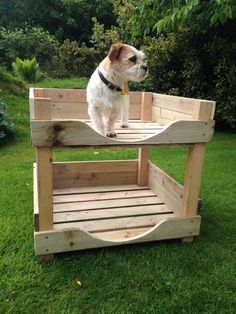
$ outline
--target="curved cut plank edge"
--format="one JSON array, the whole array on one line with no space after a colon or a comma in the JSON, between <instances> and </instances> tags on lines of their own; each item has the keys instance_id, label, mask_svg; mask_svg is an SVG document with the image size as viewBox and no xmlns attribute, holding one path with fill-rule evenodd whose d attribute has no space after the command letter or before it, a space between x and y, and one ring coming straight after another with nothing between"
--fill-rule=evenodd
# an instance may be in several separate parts
<instances>
[{"instance_id":1,"label":"curved cut plank edge","mask_svg":"<svg viewBox=\"0 0 236 314\"><path fill-rule=\"evenodd\" d=\"M117 245L137 243L160 240L173 239L199 235L200 223L201 217L199 216L185 218L179 217L165 219L158 224L139 236L127 239L124 238L116 240L104 240L80 229L68 229L57 231L51 231L35 232L35 249L36 255L41 255L60 252L64 252L101 247L105 247Z\"/></svg>"},{"instance_id":2,"label":"curved cut plank edge","mask_svg":"<svg viewBox=\"0 0 236 314\"><path fill-rule=\"evenodd\" d=\"M79 120L32 120L31 122L32 142L33 146L100 146L136 145L176 144L184 144L209 142L213 136L214 128L214 121L181 120L175 121L168 125L163 129L155 134L140 140L120 140L106 137L98 133L90 126L86 123Z\"/></svg>"}]
</instances>

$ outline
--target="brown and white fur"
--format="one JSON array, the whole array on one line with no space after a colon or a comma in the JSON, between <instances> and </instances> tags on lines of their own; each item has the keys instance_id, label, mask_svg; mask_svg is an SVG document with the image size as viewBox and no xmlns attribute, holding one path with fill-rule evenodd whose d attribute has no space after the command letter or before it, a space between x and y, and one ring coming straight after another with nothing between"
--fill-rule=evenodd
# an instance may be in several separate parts
<instances>
[{"instance_id":1,"label":"brown and white fur","mask_svg":"<svg viewBox=\"0 0 236 314\"><path fill-rule=\"evenodd\" d=\"M110 82L124 90L125 95L121 95L121 93L110 89L101 79L98 74L98 70L97 68L91 77L87 87L88 112L94 127L100 133L109 137L116 137L116 134L114 130L114 125L121 112L121 127L127 128L128 126L129 97L128 80L140 82L145 79L148 73L148 70L144 53L132 46L124 44L113 44L111 47L109 52L105 59L99 64L99 69L105 78Z\"/></svg>"}]
</instances>

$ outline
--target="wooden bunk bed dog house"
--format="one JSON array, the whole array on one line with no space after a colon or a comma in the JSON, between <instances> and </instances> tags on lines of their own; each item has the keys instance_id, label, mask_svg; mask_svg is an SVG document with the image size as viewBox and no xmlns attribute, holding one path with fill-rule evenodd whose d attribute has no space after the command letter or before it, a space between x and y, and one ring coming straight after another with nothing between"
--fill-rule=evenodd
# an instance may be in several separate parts
<instances>
[{"instance_id":1,"label":"wooden bunk bed dog house","mask_svg":"<svg viewBox=\"0 0 236 314\"><path fill-rule=\"evenodd\" d=\"M195 235L199 235L200 225L200 217L197 212L200 184L206 144L213 137L215 102L210 101L143 92L130 92L130 125L128 129L122 129L117 122L117 138L108 138L98 133L93 129L87 113L86 91L77 89L62 89L30 88L30 106L32 145L36 148L36 162L34 166L34 206L35 228L35 252L45 260L51 259L54 253L140 242L180 238L190 243ZM52 147L81 147L137 147L139 151L139 160L94 161L80 162L52 162ZM188 156L184 186L181 185L154 164L149 161L148 154L149 147L172 146L188 146Z\"/></svg>"}]
</instances>

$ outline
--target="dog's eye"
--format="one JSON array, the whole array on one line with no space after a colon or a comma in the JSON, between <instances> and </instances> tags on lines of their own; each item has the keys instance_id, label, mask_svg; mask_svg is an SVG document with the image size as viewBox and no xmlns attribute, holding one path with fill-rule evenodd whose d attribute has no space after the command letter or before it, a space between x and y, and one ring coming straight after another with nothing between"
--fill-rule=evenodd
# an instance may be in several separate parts
<instances>
[{"instance_id":1,"label":"dog's eye","mask_svg":"<svg viewBox=\"0 0 236 314\"><path fill-rule=\"evenodd\" d=\"M131 57L130 56L129 61L130 61L134 63L136 63L137 59L137 57L135 55Z\"/></svg>"}]
</instances>

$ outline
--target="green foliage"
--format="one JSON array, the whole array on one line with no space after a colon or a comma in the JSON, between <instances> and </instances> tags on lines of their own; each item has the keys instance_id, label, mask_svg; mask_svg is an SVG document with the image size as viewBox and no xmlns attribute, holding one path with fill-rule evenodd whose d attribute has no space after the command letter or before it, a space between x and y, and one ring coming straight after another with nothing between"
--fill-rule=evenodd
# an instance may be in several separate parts
<instances>
[{"instance_id":1,"label":"green foliage","mask_svg":"<svg viewBox=\"0 0 236 314\"><path fill-rule=\"evenodd\" d=\"M13 137L14 133L13 128L13 124L9 122L7 117L6 110L7 107L6 104L0 101L0 147L2 146Z\"/></svg>"},{"instance_id":2,"label":"green foliage","mask_svg":"<svg viewBox=\"0 0 236 314\"><path fill-rule=\"evenodd\" d=\"M12 63L13 70L16 76L25 81L29 83L34 83L39 81L43 79L43 74L40 69L38 64L35 58L31 59L33 60L25 59L23 60L17 57L15 61L15 62Z\"/></svg>"},{"instance_id":3,"label":"green foliage","mask_svg":"<svg viewBox=\"0 0 236 314\"><path fill-rule=\"evenodd\" d=\"M23 94L27 91L25 83L20 80L12 75L12 74L2 67L0 67L0 88L1 90L6 91L12 94L18 95Z\"/></svg>"},{"instance_id":4,"label":"green foliage","mask_svg":"<svg viewBox=\"0 0 236 314\"><path fill-rule=\"evenodd\" d=\"M49 32L45 31L41 28L31 28L27 27L23 29L15 29L11 31L4 28L0 28L0 63L10 69L14 60L18 57L22 59L31 59L35 57L39 63L42 70L49 73L54 71L56 61L59 49L59 44L55 37L49 34Z\"/></svg>"},{"instance_id":5,"label":"green foliage","mask_svg":"<svg viewBox=\"0 0 236 314\"><path fill-rule=\"evenodd\" d=\"M88 47L84 42L81 46L75 41L65 40L61 46L59 50L58 67L58 72L55 74L59 77L82 76L90 76L95 68L108 52L111 45L113 43L119 42L120 38L117 31L116 27L111 27L111 29L105 30L105 26L99 23L96 18L93 18L93 33L91 39L92 47Z\"/></svg>"},{"instance_id":6,"label":"green foliage","mask_svg":"<svg viewBox=\"0 0 236 314\"><path fill-rule=\"evenodd\" d=\"M188 97L215 100L217 104L216 109L216 115L217 127L229 127L236 130L236 40L228 39L208 33L197 33L189 31L185 31L174 34L170 34L156 38L147 38L144 44L143 48L147 55L149 62L150 74L145 83L145 88L156 92L179 95Z\"/></svg>"},{"instance_id":7,"label":"green foliage","mask_svg":"<svg viewBox=\"0 0 236 314\"><path fill-rule=\"evenodd\" d=\"M16 28L24 28L26 24L36 28L40 25L44 29L48 30L51 34L55 35L60 42L62 42L66 39L75 40L79 42L85 41L89 45L93 26L92 19L93 15L97 17L99 21L108 27L113 24L115 24L115 17L112 11L112 5L110 0L36 0L38 1L32 0L23 1L17 0L0 0L0 26L13 30Z\"/></svg>"},{"instance_id":8,"label":"green foliage","mask_svg":"<svg viewBox=\"0 0 236 314\"><path fill-rule=\"evenodd\" d=\"M83 44L80 47L76 41L69 41L67 38L61 46L59 51L58 70L59 71L55 74L59 77L84 76L90 76L95 67L95 64L98 56L98 52L94 48L90 48Z\"/></svg>"},{"instance_id":9,"label":"green foliage","mask_svg":"<svg viewBox=\"0 0 236 314\"><path fill-rule=\"evenodd\" d=\"M215 26L226 23L227 21L236 17L236 2L233 0L214 0L210 1L190 0L169 0L165 1L157 0L159 1L149 0L132 0L128 3L125 1L120 1L125 7L129 7L129 19L132 30L132 36L137 37L142 36L154 32L158 33L174 31L179 31L186 27L190 27L195 30L208 29L212 26Z\"/></svg>"}]
</instances>

